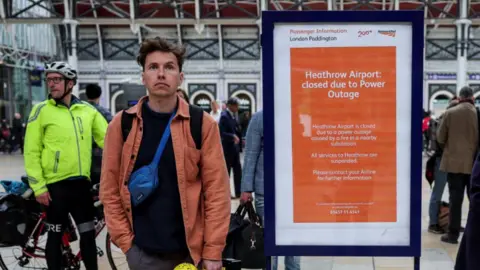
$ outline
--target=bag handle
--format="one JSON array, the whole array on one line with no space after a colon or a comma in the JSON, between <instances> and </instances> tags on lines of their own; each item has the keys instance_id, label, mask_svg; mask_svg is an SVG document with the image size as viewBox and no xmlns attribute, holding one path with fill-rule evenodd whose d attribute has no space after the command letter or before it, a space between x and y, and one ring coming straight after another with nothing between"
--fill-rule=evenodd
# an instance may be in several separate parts
<instances>
[{"instance_id":1,"label":"bag handle","mask_svg":"<svg viewBox=\"0 0 480 270\"><path fill-rule=\"evenodd\" d=\"M235 215L240 216L242 219L245 218L246 214L247 214L247 210L244 204L240 204L237 209L235 213Z\"/></svg>"},{"instance_id":2,"label":"bag handle","mask_svg":"<svg viewBox=\"0 0 480 270\"><path fill-rule=\"evenodd\" d=\"M245 208L248 214L248 215L250 222L251 222L259 226L260 227L262 227L262 223L260 218L258 214L256 212L251 201L247 201L249 202L244 203Z\"/></svg>"}]
</instances>

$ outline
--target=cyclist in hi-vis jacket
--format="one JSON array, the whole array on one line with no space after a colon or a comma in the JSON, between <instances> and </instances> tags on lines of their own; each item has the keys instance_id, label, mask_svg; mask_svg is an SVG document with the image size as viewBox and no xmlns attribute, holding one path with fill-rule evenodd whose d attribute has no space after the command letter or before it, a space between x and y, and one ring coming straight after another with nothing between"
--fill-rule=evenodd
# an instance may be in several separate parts
<instances>
[{"instance_id":1,"label":"cyclist in hi-vis jacket","mask_svg":"<svg viewBox=\"0 0 480 270\"><path fill-rule=\"evenodd\" d=\"M105 135L108 124L102 115L91 105L80 100L72 94L72 90L77 80L77 72L66 63L60 62L54 62L46 65L46 83L50 93L48 99L34 106L29 116L25 138L24 153L25 165L29 183L35 194L37 201L47 207L48 237L46 248L46 258L49 270L62 270L62 253L61 248L62 234L71 214L75 221L80 235L80 249L86 269L98 269L94 221L95 210L91 191L90 175L92 143L92 137L99 147L103 148Z\"/></svg>"}]
</instances>

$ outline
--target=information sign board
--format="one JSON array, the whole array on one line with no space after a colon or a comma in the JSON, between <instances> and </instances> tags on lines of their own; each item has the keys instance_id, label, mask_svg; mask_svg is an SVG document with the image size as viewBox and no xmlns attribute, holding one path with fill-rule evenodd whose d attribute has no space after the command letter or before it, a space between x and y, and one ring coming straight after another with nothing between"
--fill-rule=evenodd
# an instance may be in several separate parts
<instances>
[{"instance_id":1,"label":"information sign board","mask_svg":"<svg viewBox=\"0 0 480 270\"><path fill-rule=\"evenodd\" d=\"M350 12L346 11L265 11L262 16L263 97L265 118L264 125L265 175L265 243L267 255L324 256L406 256L419 257L421 249L421 186L422 142L421 131L423 84L423 13L415 11Z\"/></svg>"}]
</instances>

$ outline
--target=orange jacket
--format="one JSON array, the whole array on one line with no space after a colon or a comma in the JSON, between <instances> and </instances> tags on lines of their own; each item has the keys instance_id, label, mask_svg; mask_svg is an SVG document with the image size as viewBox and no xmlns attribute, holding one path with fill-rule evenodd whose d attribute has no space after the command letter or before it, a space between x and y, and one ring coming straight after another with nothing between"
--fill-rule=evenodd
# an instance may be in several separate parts
<instances>
[{"instance_id":1,"label":"orange jacket","mask_svg":"<svg viewBox=\"0 0 480 270\"><path fill-rule=\"evenodd\" d=\"M171 124L171 134L177 171L177 175L187 242L191 257L197 265L202 259L215 260L221 260L229 227L231 205L229 179L226 167L217 122L204 112L202 128L202 150L197 150L190 132L188 105L183 99L179 99L177 112ZM134 235L131 208L131 199L127 184L135 162L142 138L142 125L141 108L146 96L125 113L135 114L130 133L124 145L121 130L121 113L117 114L110 123L107 131L103 153L102 171L100 185L100 198L103 204L108 231L113 242L125 253L130 249Z\"/></svg>"}]
</instances>

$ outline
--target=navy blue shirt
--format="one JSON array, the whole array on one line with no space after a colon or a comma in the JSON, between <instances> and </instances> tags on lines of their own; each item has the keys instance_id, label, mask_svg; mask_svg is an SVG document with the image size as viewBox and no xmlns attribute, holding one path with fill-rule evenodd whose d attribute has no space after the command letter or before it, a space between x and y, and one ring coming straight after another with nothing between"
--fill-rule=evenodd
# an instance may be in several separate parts
<instances>
[{"instance_id":1,"label":"navy blue shirt","mask_svg":"<svg viewBox=\"0 0 480 270\"><path fill-rule=\"evenodd\" d=\"M185 231L177 177L175 159L171 136L166 145L159 163L159 168L158 172L159 184L155 192L141 204L132 209L134 233L134 244L143 250L149 253L158 254L183 253L188 254L188 248L186 242ZM142 107L143 129L143 135L137 159L134 167L134 171L143 166L150 164L153 159L164 131L169 121L171 114L157 113L151 110L145 101Z\"/></svg>"}]
</instances>

